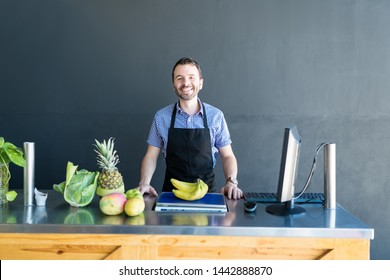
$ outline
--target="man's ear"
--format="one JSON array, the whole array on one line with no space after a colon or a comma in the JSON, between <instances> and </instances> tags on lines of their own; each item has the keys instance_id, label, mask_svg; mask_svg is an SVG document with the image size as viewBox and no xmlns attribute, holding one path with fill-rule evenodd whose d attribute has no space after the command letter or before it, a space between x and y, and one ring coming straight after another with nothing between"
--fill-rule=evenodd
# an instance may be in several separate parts
<instances>
[{"instance_id":1,"label":"man's ear","mask_svg":"<svg viewBox=\"0 0 390 280\"><path fill-rule=\"evenodd\" d=\"M200 79L200 84L199 89L201 90L203 87L203 79L204 78Z\"/></svg>"}]
</instances>

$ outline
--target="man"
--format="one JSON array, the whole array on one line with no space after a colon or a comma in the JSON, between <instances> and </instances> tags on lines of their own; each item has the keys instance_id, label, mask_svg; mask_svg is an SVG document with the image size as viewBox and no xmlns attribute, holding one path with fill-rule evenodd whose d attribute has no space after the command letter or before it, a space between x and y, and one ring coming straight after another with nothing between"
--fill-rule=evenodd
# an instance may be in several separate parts
<instances>
[{"instance_id":1,"label":"man","mask_svg":"<svg viewBox=\"0 0 390 280\"><path fill-rule=\"evenodd\" d=\"M174 188L170 182L171 178L187 182L192 182L199 178L203 180L209 187L210 192L215 192L214 171L213 171L218 153L221 155L226 184L221 188L221 192L225 194L229 199L240 199L244 194L238 186L237 175L238 170L237 161L232 149L230 135L223 113L218 109L208 104L201 102L198 95L203 86L203 76L199 65L195 60L188 58L181 58L174 66L172 72L173 87L179 99L176 103L170 105L158 111L155 116L147 141L148 145L147 150L141 165L141 177L138 189L143 193L157 194L156 190L150 185L151 180L156 168L158 156L162 152L166 165L166 170L163 191L170 191Z\"/></svg>"}]
</instances>

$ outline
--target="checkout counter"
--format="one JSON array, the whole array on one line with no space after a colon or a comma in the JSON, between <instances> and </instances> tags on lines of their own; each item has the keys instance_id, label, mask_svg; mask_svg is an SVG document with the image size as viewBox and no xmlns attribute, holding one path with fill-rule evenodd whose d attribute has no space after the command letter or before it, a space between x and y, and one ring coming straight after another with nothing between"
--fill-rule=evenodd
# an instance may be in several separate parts
<instances>
[{"instance_id":1,"label":"checkout counter","mask_svg":"<svg viewBox=\"0 0 390 280\"><path fill-rule=\"evenodd\" d=\"M229 209L228 213L163 213L152 210L157 197L144 196L146 205L144 213L136 217L129 217L124 214L116 216L106 216L99 209L99 197L95 196L94 200L90 205L80 208L70 207L61 194L52 190L43 191L48 193L46 206L23 206L23 195L19 195L15 201L0 206L0 260L31 259L47 260L110 259L232 259L267 259L271 260L308 259L370 259L370 242L374 237L374 230L355 217L338 204L336 209L325 209L321 204L308 204L300 205L307 210L304 215L282 217L268 214L265 209L268 204L258 204L255 213L244 212L244 200L227 200Z\"/></svg>"}]
</instances>

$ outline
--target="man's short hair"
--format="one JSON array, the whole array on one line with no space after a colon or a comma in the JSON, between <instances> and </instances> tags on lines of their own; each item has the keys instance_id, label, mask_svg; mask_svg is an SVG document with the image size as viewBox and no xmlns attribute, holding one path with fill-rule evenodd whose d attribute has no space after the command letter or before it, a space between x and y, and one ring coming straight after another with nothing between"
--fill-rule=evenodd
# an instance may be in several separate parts
<instances>
[{"instance_id":1,"label":"man's short hair","mask_svg":"<svg viewBox=\"0 0 390 280\"><path fill-rule=\"evenodd\" d=\"M202 80L202 74L200 66L194 59L186 57L182 57L184 58L179 59L175 64L172 70L172 82L174 79L174 74L175 68L179 65L184 65L189 64L193 65L197 68L199 73L199 76Z\"/></svg>"}]
</instances>

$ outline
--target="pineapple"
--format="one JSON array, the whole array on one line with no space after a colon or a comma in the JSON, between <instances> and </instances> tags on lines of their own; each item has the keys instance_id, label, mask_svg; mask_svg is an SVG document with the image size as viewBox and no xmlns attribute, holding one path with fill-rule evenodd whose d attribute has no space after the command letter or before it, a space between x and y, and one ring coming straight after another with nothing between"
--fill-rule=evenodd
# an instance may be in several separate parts
<instances>
[{"instance_id":1,"label":"pineapple","mask_svg":"<svg viewBox=\"0 0 390 280\"><path fill-rule=\"evenodd\" d=\"M94 145L96 148L95 152L97 153L97 164L102 170L98 178L98 183L96 192L99 196L103 196L112 193L116 192L125 193L123 178L116 166L119 161L119 158L114 149L114 139L111 137L106 143L106 139L101 143L95 139L96 144Z\"/></svg>"}]
</instances>

